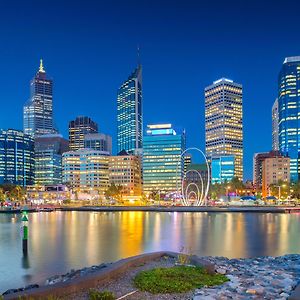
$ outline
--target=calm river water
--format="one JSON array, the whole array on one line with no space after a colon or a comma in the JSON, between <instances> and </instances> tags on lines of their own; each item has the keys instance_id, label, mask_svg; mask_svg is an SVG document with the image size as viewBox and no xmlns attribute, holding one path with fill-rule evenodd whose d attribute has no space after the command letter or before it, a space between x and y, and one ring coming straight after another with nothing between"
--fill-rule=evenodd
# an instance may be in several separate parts
<instances>
[{"instance_id":1,"label":"calm river water","mask_svg":"<svg viewBox=\"0 0 300 300\"><path fill-rule=\"evenodd\" d=\"M191 252L203 256L250 257L268 255L276 256L291 253L300 253L300 214L238 213L173 213L139 212L43 212L29 214L29 254L27 259L23 258L21 244L20 228L21 224L21 215L0 214L0 292L32 283L43 283L45 279L53 275L66 273L71 269L81 268L147 252L162 250L178 251L182 246L189 248Z\"/></svg>"}]
</instances>

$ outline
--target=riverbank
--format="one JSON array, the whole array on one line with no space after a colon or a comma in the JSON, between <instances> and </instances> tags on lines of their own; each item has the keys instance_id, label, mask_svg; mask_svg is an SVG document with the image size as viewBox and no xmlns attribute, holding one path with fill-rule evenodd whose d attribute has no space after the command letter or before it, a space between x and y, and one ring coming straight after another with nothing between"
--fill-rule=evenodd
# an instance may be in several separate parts
<instances>
[{"instance_id":1,"label":"riverbank","mask_svg":"<svg viewBox=\"0 0 300 300\"><path fill-rule=\"evenodd\" d=\"M42 209L34 208L26 209L26 211L30 213L35 212L67 211L80 211L103 212L122 212L126 211L151 212L214 212L212 213L221 212L225 212L264 213L293 213L300 212L300 206L197 206L131 206L82 206L78 207L66 206L60 206L56 207L52 207L48 209ZM0 213L7 214L18 214L22 212L22 209L14 209L8 210L4 209L0 209Z\"/></svg>"},{"instance_id":2,"label":"riverbank","mask_svg":"<svg viewBox=\"0 0 300 300\"><path fill-rule=\"evenodd\" d=\"M226 275L229 281L219 286L208 288L202 288L189 293L179 294L158 294L154 295L149 293L139 291L133 284L133 279L138 272L158 267L169 267L175 264L178 258L178 254L170 252L155 252L157 253L146 254L121 260L115 263L101 265L70 272L64 275L53 277L47 281L47 285L29 290L4 296L5 300L18 298L25 295L37 299L52 295L66 299L76 299L81 300L88 299L88 292L91 287L100 291L109 291L113 293L117 299L124 299L128 300L141 299L155 300L184 299L205 300L214 299L294 299L300 299L300 293L294 290L300 281L300 255L295 254L276 257L262 257L243 259L229 259L222 257L202 257L190 256L191 264L198 265L202 265L207 271Z\"/></svg>"},{"instance_id":3,"label":"riverbank","mask_svg":"<svg viewBox=\"0 0 300 300\"><path fill-rule=\"evenodd\" d=\"M61 207L56 210L63 211L83 211L106 212L116 212L131 211L154 212L235 212L268 213L287 213L300 212L300 206L297 207L293 206L197 206L199 207L193 206L83 206L81 207Z\"/></svg>"}]
</instances>

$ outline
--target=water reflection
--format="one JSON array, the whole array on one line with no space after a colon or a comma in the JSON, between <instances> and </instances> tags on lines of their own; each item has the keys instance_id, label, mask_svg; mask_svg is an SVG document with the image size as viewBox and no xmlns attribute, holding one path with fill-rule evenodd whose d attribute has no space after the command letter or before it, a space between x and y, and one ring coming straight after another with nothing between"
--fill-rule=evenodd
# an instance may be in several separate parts
<instances>
[{"instance_id":1,"label":"water reflection","mask_svg":"<svg viewBox=\"0 0 300 300\"><path fill-rule=\"evenodd\" d=\"M183 246L198 255L212 255L232 257L249 257L261 255L280 255L288 253L298 253L300 248L299 231L300 214L294 214L214 213L166 213L144 212L116 212L112 213L80 212L54 212L50 213L35 213L29 215L29 253L27 257L23 257L20 231L21 221L19 215L0 215L0 291L30 283L43 282L46 278L55 274L65 273L72 269L80 268L146 252L165 250L178 251Z\"/></svg>"}]
</instances>

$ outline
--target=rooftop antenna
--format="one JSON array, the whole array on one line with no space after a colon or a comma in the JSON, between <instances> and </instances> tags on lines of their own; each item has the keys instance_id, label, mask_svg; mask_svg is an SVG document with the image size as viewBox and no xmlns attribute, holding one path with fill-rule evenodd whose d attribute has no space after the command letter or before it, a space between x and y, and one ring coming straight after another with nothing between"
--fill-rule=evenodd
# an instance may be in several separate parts
<instances>
[{"instance_id":1,"label":"rooftop antenna","mask_svg":"<svg viewBox=\"0 0 300 300\"><path fill-rule=\"evenodd\" d=\"M141 63L140 58L140 47L141 46L137 45L137 59L138 67Z\"/></svg>"},{"instance_id":2,"label":"rooftop antenna","mask_svg":"<svg viewBox=\"0 0 300 300\"><path fill-rule=\"evenodd\" d=\"M41 58L40 61L39 72L40 72L44 73L45 71L43 65L43 61Z\"/></svg>"}]
</instances>

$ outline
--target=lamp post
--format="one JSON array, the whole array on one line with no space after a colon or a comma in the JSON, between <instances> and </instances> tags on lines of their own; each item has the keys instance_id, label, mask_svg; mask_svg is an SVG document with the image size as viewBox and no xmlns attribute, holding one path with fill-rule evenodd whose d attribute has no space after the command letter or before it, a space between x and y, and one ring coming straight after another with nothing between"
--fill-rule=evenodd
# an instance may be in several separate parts
<instances>
[{"instance_id":1,"label":"lamp post","mask_svg":"<svg viewBox=\"0 0 300 300\"><path fill-rule=\"evenodd\" d=\"M231 187L229 186L227 186L227 192L228 202L230 202L230 198L229 191Z\"/></svg>"},{"instance_id":2,"label":"lamp post","mask_svg":"<svg viewBox=\"0 0 300 300\"><path fill-rule=\"evenodd\" d=\"M281 188L283 188L287 186L284 184L282 185L275 186L278 187L278 198L280 201L281 197Z\"/></svg>"}]
</instances>

